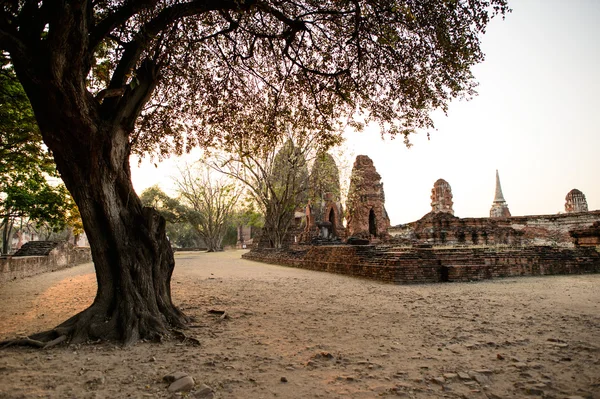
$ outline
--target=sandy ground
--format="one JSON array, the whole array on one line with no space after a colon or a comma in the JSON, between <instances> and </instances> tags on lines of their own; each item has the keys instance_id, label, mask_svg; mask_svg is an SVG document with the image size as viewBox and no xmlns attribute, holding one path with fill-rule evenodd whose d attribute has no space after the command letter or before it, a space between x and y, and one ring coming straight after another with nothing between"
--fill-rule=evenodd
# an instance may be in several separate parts
<instances>
[{"instance_id":1,"label":"sandy ground","mask_svg":"<svg viewBox=\"0 0 600 399\"><path fill-rule=\"evenodd\" d=\"M94 398L211 397L199 391L203 383L212 389L215 398L361 398L388 397L423 398L510 398L533 397L556 398L600 398L600 275L505 279L485 282L397 286L331 274L261 264L240 259L241 251L218 253L177 253L173 287L174 300L195 320L188 333L201 341L199 348L174 341L161 344L141 343L126 349L103 343L47 349L9 348L0 352L0 398ZM91 303L96 288L92 264L88 264L0 285L0 339L50 328ZM184 371L194 378L197 386L189 393L170 394L162 377L172 371ZM227 311L228 319L206 312L210 309Z\"/></svg>"}]
</instances>

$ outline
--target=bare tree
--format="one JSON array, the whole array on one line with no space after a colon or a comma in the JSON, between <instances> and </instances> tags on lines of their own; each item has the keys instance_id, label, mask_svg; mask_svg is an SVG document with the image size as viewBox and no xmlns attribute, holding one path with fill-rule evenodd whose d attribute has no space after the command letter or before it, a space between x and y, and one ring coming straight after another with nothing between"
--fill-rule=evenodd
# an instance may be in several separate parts
<instances>
[{"instance_id":1,"label":"bare tree","mask_svg":"<svg viewBox=\"0 0 600 399\"><path fill-rule=\"evenodd\" d=\"M270 248L280 248L284 246L288 233L293 225L295 212L303 209L308 201L308 181L309 177L308 168L309 162L316 154L316 136L305 132L299 133L289 133L282 138L282 142L269 146L262 146L259 151L247 151L251 144L247 142L241 142L236 146L230 147L231 152L216 156L216 161L212 163L213 168L237 179L245 185L259 207L264 216L263 236L260 240L266 240Z\"/></svg>"},{"instance_id":2,"label":"bare tree","mask_svg":"<svg viewBox=\"0 0 600 399\"><path fill-rule=\"evenodd\" d=\"M222 251L222 242L228 226L231 221L239 198L242 192L239 186L224 176L215 176L215 173L211 173L211 169L197 163L195 167L188 166L180 170L180 176L175 180L182 203L185 207L183 211L183 217L191 225L207 246L209 252Z\"/></svg>"}]
</instances>

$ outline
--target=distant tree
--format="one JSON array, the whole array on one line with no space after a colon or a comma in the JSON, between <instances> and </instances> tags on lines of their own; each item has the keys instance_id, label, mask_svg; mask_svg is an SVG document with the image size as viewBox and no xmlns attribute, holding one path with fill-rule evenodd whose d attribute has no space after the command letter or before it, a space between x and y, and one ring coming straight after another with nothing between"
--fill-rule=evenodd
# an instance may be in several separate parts
<instances>
[{"instance_id":1,"label":"distant tree","mask_svg":"<svg viewBox=\"0 0 600 399\"><path fill-rule=\"evenodd\" d=\"M239 186L224 176L218 176L208 168L198 163L195 167L186 167L180 171L180 176L175 179L182 203L185 207L184 216L204 242L209 252L222 250L222 242L228 227L231 223L238 200L241 194Z\"/></svg>"},{"instance_id":2,"label":"distant tree","mask_svg":"<svg viewBox=\"0 0 600 399\"><path fill-rule=\"evenodd\" d=\"M166 233L172 246L182 248L196 248L205 247L204 243L196 231L191 225L186 218L187 210L178 199L170 197L156 185L146 189L141 193L140 198L144 206L151 207L160 213L166 220Z\"/></svg>"},{"instance_id":3,"label":"distant tree","mask_svg":"<svg viewBox=\"0 0 600 399\"><path fill-rule=\"evenodd\" d=\"M0 227L2 234L2 253L9 253L14 221L25 219L27 223L31 223L50 232L59 231L67 225L70 205L70 196L63 184L50 184L48 179L57 177L56 169L51 155L44 145L28 99L22 87L5 57L0 56Z\"/></svg>"},{"instance_id":4,"label":"distant tree","mask_svg":"<svg viewBox=\"0 0 600 399\"><path fill-rule=\"evenodd\" d=\"M212 164L215 169L237 179L244 184L255 201L264 216L264 225L262 230L263 240L267 240L269 247L280 248L284 245L286 237L294 221L294 214L296 210L301 210L306 206L308 199L308 159L316 152L314 136L304 132L297 132L288 134L282 143L266 146L256 151L247 151L249 142L241 142L236 146L230 146L230 152L214 157L218 160Z\"/></svg>"},{"instance_id":5,"label":"distant tree","mask_svg":"<svg viewBox=\"0 0 600 399\"><path fill-rule=\"evenodd\" d=\"M236 205L241 191L236 185L223 179L212 175L208 169L198 164L194 167L189 165L180 170L180 176L174 179L178 189L178 198L169 197L157 186L150 187L140 195L143 205L155 208L171 224L167 228L167 232L174 232L173 227L178 226L178 232L185 232L189 237L189 231L183 226L189 226L207 249L211 252L222 250L222 242L227 230L232 224Z\"/></svg>"},{"instance_id":6,"label":"distant tree","mask_svg":"<svg viewBox=\"0 0 600 399\"><path fill-rule=\"evenodd\" d=\"M472 95L475 84L470 67L483 60L479 38L492 16L508 12L507 0L355 1L187 0L41 1L11 0L0 2L0 50L7 51L32 105L46 146L52 151L58 170L79 208L91 248L98 281L97 298L90 307L49 332L32 336L45 341L65 335L74 343L92 339L116 339L126 343L163 337L170 327L184 327L188 319L172 302L170 284L174 263L162 216L143 206L132 187L129 154L156 150L163 154L181 152L194 145L237 142L247 135L278 136L281 126L317 127L325 143L349 123L356 126L355 115L378 123L385 133L407 135L417 127L431 127L430 110L445 109L452 98ZM288 125L288 118L293 117L301 124ZM263 103L274 112L265 113Z\"/></svg>"}]
</instances>

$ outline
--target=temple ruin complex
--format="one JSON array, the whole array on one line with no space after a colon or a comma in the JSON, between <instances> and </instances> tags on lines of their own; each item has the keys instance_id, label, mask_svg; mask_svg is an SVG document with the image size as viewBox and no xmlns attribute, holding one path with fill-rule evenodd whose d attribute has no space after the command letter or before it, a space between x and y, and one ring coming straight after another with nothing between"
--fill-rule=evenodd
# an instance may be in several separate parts
<instances>
[{"instance_id":1,"label":"temple ruin complex","mask_svg":"<svg viewBox=\"0 0 600 399\"><path fill-rule=\"evenodd\" d=\"M385 207L385 197L381 178L369 156L358 155L353 166L347 203L345 228L342 220L344 213L341 201L339 173L332 156L320 154L310 174L309 192L305 215L305 227L299 239L289 240L293 245L280 250L257 247L242 257L257 261L351 275L396 283L467 281L499 277L532 275L600 273L600 210L589 211L585 197L577 188L567 194L564 213L549 215L512 216L502 191L499 175L496 170L496 190L489 217L475 218L461 218L454 215L451 185L444 179L437 179L431 192L431 211L417 221L391 227Z\"/></svg>"}]
</instances>

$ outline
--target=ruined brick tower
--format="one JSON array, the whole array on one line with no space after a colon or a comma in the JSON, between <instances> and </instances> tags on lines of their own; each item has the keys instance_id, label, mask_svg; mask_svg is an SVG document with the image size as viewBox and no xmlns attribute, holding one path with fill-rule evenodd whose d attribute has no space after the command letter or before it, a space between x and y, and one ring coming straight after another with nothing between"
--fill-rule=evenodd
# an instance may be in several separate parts
<instances>
[{"instance_id":1,"label":"ruined brick tower","mask_svg":"<svg viewBox=\"0 0 600 399\"><path fill-rule=\"evenodd\" d=\"M388 237L387 229L390 227L390 221L384 205L385 201L385 197L381 177L377 172L372 161L368 156L362 155L358 155L353 166L349 190L347 205L347 231L349 236L372 239Z\"/></svg>"},{"instance_id":2,"label":"ruined brick tower","mask_svg":"<svg viewBox=\"0 0 600 399\"><path fill-rule=\"evenodd\" d=\"M324 240L332 240L345 238L345 234L346 230L343 224L343 212L340 195L341 191L340 188L339 171L333 157L329 153L322 152L317 155L309 177L309 199L306 209L306 227L301 239L303 241L311 241L317 238Z\"/></svg>"},{"instance_id":3,"label":"ruined brick tower","mask_svg":"<svg viewBox=\"0 0 600 399\"><path fill-rule=\"evenodd\" d=\"M567 213L588 212L588 206L585 195L581 191L577 189L572 189L567 195L565 199L566 200L565 207L565 212Z\"/></svg>"},{"instance_id":4,"label":"ruined brick tower","mask_svg":"<svg viewBox=\"0 0 600 399\"><path fill-rule=\"evenodd\" d=\"M498 170L496 170L496 184L495 197L492 206L490 210L490 217L495 218L510 217L511 215L510 210L509 212L508 206L503 196L499 177Z\"/></svg>"},{"instance_id":5,"label":"ruined brick tower","mask_svg":"<svg viewBox=\"0 0 600 399\"><path fill-rule=\"evenodd\" d=\"M451 188L448 182L443 179L438 179L434 184L432 191L431 198L432 202L431 203L433 213L437 213L441 212L448 213L454 216L453 205L453 197L452 193Z\"/></svg>"}]
</instances>

